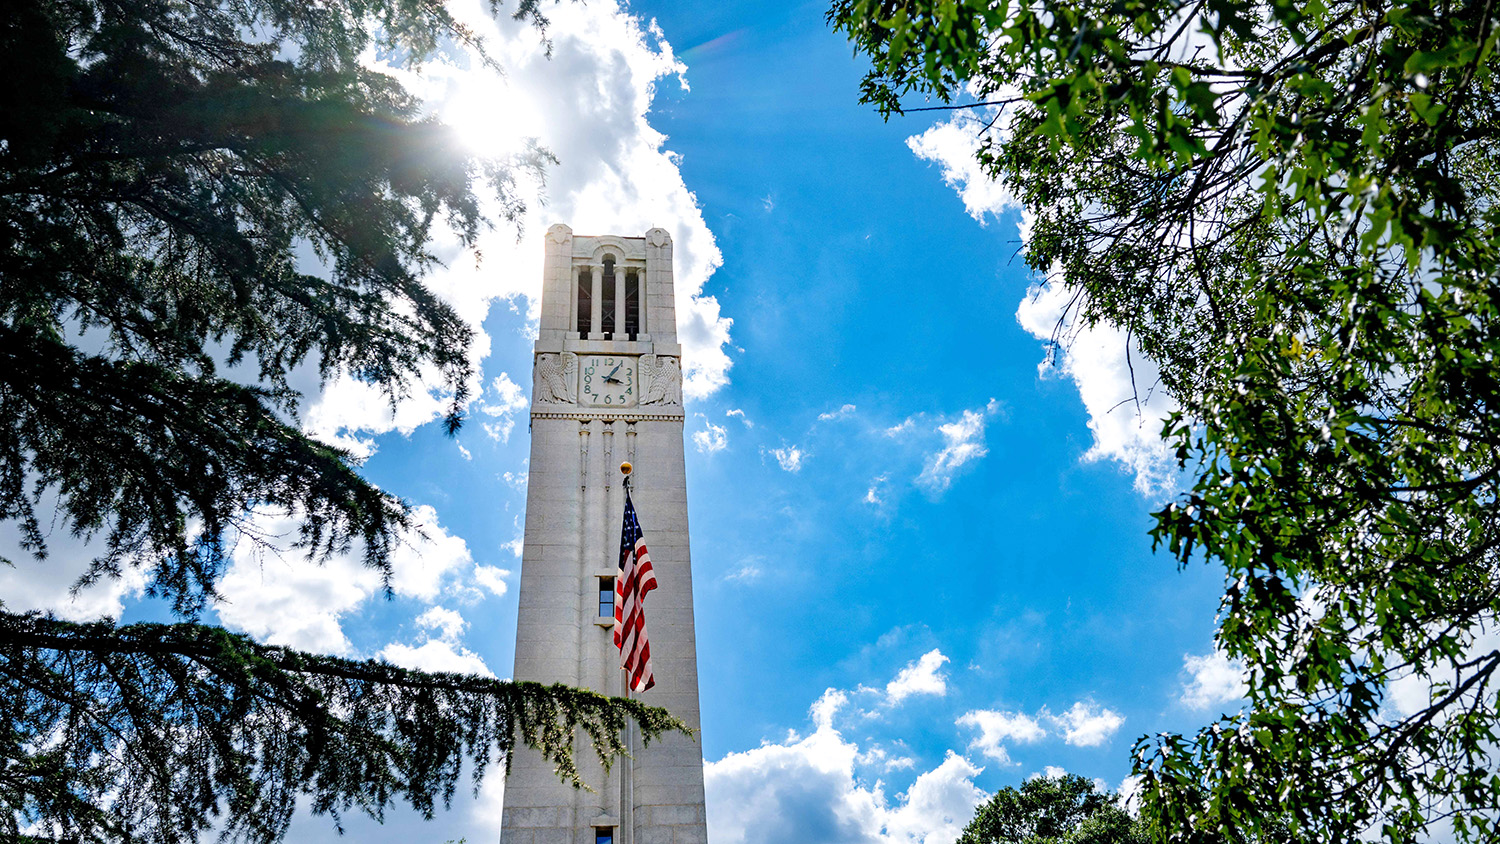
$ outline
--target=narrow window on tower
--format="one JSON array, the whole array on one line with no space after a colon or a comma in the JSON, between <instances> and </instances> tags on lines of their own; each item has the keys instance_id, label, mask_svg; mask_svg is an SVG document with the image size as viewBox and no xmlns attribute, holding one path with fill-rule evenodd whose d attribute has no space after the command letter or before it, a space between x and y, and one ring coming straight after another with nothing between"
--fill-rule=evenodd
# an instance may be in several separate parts
<instances>
[{"instance_id":1,"label":"narrow window on tower","mask_svg":"<svg viewBox=\"0 0 1500 844\"><path fill-rule=\"evenodd\" d=\"M625 277L625 330L628 340L635 341L639 332L639 274L635 272L628 272Z\"/></svg>"},{"instance_id":2,"label":"narrow window on tower","mask_svg":"<svg viewBox=\"0 0 1500 844\"><path fill-rule=\"evenodd\" d=\"M614 827L595 827L595 844L613 844L614 840Z\"/></svg>"},{"instance_id":3,"label":"narrow window on tower","mask_svg":"<svg viewBox=\"0 0 1500 844\"><path fill-rule=\"evenodd\" d=\"M591 323L592 281L591 272L587 266L579 269L577 280L577 303L576 324L580 339L587 339L588 335L593 329Z\"/></svg>"},{"instance_id":4,"label":"narrow window on tower","mask_svg":"<svg viewBox=\"0 0 1500 844\"><path fill-rule=\"evenodd\" d=\"M613 339L613 334L616 329L615 322L615 299L617 294L616 285L617 274L615 268L615 258L611 255L605 255L603 263L602 320L603 324L601 330L605 335L605 339Z\"/></svg>"},{"instance_id":5,"label":"narrow window on tower","mask_svg":"<svg viewBox=\"0 0 1500 844\"><path fill-rule=\"evenodd\" d=\"M599 592L598 596L599 610L598 614L600 618L613 618L615 614L615 577L599 577Z\"/></svg>"}]
</instances>

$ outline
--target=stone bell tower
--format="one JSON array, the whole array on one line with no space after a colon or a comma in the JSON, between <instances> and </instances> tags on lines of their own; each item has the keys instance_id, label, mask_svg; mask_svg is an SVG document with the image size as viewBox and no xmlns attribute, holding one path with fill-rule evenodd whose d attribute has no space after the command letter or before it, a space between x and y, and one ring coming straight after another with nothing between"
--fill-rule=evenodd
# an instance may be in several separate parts
<instances>
[{"instance_id":1,"label":"stone bell tower","mask_svg":"<svg viewBox=\"0 0 1500 844\"><path fill-rule=\"evenodd\" d=\"M616 696L627 691L613 639L613 594L625 497L618 464L633 463L632 494L659 585L644 602L656 687L634 697L664 708L696 730L700 726L684 460L681 352L676 336L672 242L666 230L654 227L641 237L577 236L566 225L554 225L547 232L540 330L535 350L531 419L531 451L519 598L514 679L581 686ZM618 760L609 772L580 744L579 766L588 790L563 783L539 754L517 750L505 786L501 844L702 844L706 843L702 751L698 738L673 734L642 748L634 738L629 759Z\"/></svg>"}]
</instances>

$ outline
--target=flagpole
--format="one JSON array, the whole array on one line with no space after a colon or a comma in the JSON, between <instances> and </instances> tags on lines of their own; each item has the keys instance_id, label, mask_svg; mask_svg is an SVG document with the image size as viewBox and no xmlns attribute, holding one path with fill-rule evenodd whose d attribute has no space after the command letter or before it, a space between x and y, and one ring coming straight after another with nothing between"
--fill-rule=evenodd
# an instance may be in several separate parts
<instances>
[{"instance_id":1,"label":"flagpole","mask_svg":"<svg viewBox=\"0 0 1500 844\"><path fill-rule=\"evenodd\" d=\"M624 780L621 797L621 813L620 844L634 844L633 801L633 778L635 727L634 722L627 718L625 730L626 757L623 761L622 775ZM631 463L627 461L621 463L619 469L623 476L622 486L628 509L631 502L630 492L633 467ZM631 685L623 663L620 667L620 674L623 697L631 699Z\"/></svg>"}]
</instances>

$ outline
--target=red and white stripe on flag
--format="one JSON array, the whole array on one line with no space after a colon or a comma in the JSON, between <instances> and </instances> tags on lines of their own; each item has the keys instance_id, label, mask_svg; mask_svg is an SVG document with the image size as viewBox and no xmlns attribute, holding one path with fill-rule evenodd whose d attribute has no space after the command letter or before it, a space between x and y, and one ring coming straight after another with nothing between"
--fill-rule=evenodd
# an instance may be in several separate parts
<instances>
[{"instance_id":1,"label":"red and white stripe on flag","mask_svg":"<svg viewBox=\"0 0 1500 844\"><path fill-rule=\"evenodd\" d=\"M646 595L657 587L657 583L642 532L631 501L627 494L622 532L619 571L615 581L614 642L620 650L622 667L626 673L631 690L642 693L655 685L650 658L650 646L646 628L643 602Z\"/></svg>"}]
</instances>

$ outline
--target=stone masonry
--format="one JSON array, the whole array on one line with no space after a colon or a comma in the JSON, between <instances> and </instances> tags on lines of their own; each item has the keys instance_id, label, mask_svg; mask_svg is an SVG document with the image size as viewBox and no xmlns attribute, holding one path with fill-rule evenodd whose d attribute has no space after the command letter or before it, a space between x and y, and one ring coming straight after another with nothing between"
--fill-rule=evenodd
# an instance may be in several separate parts
<instances>
[{"instance_id":1,"label":"stone masonry","mask_svg":"<svg viewBox=\"0 0 1500 844\"><path fill-rule=\"evenodd\" d=\"M656 686L636 697L665 708L697 730L699 709L684 458L680 347L676 336L671 240L665 229L651 229L643 237L577 236L565 225L553 225L547 233L542 308L531 409L531 447L514 675L517 680L566 683L620 696L626 692L609 618L601 616L600 585L615 576L624 498L619 463L633 463L632 494L659 585L644 603ZM587 789L574 789L534 752L518 751L506 781L501 844L595 844L607 833L615 844L706 844L701 744L696 736L670 735L643 749L632 735L632 758L617 761L608 774L585 744L576 749Z\"/></svg>"}]
</instances>

